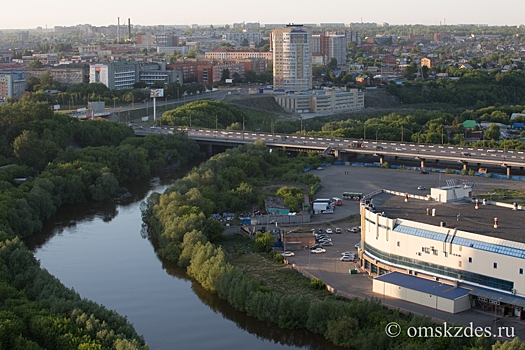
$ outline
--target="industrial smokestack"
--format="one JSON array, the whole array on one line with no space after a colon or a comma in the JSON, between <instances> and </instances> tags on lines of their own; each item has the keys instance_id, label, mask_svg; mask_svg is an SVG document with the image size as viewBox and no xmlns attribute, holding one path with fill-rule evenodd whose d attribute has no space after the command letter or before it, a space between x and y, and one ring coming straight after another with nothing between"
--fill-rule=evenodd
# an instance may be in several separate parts
<instances>
[{"instance_id":1,"label":"industrial smokestack","mask_svg":"<svg viewBox=\"0 0 525 350\"><path fill-rule=\"evenodd\" d=\"M118 17L117 32L117 45L120 41L120 17Z\"/></svg>"},{"instance_id":2,"label":"industrial smokestack","mask_svg":"<svg viewBox=\"0 0 525 350\"><path fill-rule=\"evenodd\" d=\"M130 18L128 18L128 40L131 41L131 29Z\"/></svg>"}]
</instances>

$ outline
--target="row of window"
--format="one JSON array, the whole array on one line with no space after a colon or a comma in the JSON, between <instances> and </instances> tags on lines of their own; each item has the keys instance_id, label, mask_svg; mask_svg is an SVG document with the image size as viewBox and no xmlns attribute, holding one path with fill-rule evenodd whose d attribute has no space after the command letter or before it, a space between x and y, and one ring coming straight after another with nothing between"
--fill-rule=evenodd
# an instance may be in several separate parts
<instances>
[{"instance_id":1,"label":"row of window","mask_svg":"<svg viewBox=\"0 0 525 350\"><path fill-rule=\"evenodd\" d=\"M440 265L430 263L394 254L384 252L371 246L365 242L364 251L378 258L391 263L407 267L413 269L418 269L455 279L461 279L470 282L506 291L511 291L514 287L514 282L491 277L468 271L455 269Z\"/></svg>"},{"instance_id":2,"label":"row of window","mask_svg":"<svg viewBox=\"0 0 525 350\"><path fill-rule=\"evenodd\" d=\"M402 225L399 225L394 228L394 231L408 234L420 237L432 239L441 242L451 242L456 245L470 247L476 249L482 250L525 259L525 250L491 243L488 243L476 240L455 236L452 240L452 236L441 233Z\"/></svg>"}]
</instances>

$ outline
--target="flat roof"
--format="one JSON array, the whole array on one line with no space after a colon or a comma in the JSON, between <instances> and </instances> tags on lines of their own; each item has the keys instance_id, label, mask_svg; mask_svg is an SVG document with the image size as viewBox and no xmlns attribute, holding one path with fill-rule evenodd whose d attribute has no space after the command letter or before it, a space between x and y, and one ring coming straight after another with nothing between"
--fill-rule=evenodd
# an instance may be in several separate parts
<instances>
[{"instance_id":1,"label":"flat roof","mask_svg":"<svg viewBox=\"0 0 525 350\"><path fill-rule=\"evenodd\" d=\"M398 272L393 272L374 278L377 280L429 294L434 295L451 300L455 300L469 294L470 290L460 287L456 287L436 281L433 281L402 273Z\"/></svg>"},{"instance_id":2,"label":"flat roof","mask_svg":"<svg viewBox=\"0 0 525 350\"><path fill-rule=\"evenodd\" d=\"M440 227L440 222L446 222L446 227L454 227L461 231L517 242L525 243L525 236L523 233L523 227L525 227L525 211L515 211L509 208L487 205L483 206L480 200L479 209L476 210L474 204L466 200L461 202L445 203L409 198L406 203L403 196L398 196L385 193L382 193L372 197L376 212L384 212L386 217L394 219L404 219L423 223ZM426 215L427 208L436 210L436 216ZM494 218L498 218L498 228L494 228Z\"/></svg>"}]
</instances>

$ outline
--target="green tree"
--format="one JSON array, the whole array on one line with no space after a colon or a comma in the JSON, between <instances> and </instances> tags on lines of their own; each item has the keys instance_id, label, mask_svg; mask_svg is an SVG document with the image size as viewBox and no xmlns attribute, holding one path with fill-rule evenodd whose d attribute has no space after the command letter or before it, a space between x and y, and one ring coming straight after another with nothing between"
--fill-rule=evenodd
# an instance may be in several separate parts
<instances>
[{"instance_id":1,"label":"green tree","mask_svg":"<svg viewBox=\"0 0 525 350\"><path fill-rule=\"evenodd\" d=\"M485 130L484 133L484 138L490 140L495 140L495 141L499 140L500 136L500 127L496 124L491 124L489 128L490 129Z\"/></svg>"},{"instance_id":2,"label":"green tree","mask_svg":"<svg viewBox=\"0 0 525 350\"><path fill-rule=\"evenodd\" d=\"M273 246L275 241L275 237L269 232L257 232L254 238L254 249L258 252L270 252Z\"/></svg>"},{"instance_id":3,"label":"green tree","mask_svg":"<svg viewBox=\"0 0 525 350\"><path fill-rule=\"evenodd\" d=\"M34 69L38 68L42 68L43 66L40 60L34 60L30 62L28 66L29 68Z\"/></svg>"}]
</instances>

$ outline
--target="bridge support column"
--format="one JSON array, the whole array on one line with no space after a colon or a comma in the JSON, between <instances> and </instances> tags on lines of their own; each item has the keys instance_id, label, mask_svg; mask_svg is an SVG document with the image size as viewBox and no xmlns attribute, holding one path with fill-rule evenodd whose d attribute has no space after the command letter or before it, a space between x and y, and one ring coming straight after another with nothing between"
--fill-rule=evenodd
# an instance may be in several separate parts
<instances>
[{"instance_id":1,"label":"bridge support column","mask_svg":"<svg viewBox=\"0 0 525 350\"><path fill-rule=\"evenodd\" d=\"M420 167L421 169L425 168L425 159L420 159Z\"/></svg>"},{"instance_id":2,"label":"bridge support column","mask_svg":"<svg viewBox=\"0 0 525 350\"><path fill-rule=\"evenodd\" d=\"M507 172L507 178L510 179L511 173L511 166L507 166L506 168Z\"/></svg>"},{"instance_id":3,"label":"bridge support column","mask_svg":"<svg viewBox=\"0 0 525 350\"><path fill-rule=\"evenodd\" d=\"M463 170L466 171L468 170L468 162L463 162Z\"/></svg>"},{"instance_id":4,"label":"bridge support column","mask_svg":"<svg viewBox=\"0 0 525 350\"><path fill-rule=\"evenodd\" d=\"M439 159L435 159L436 166L438 163L439 165Z\"/></svg>"},{"instance_id":5,"label":"bridge support column","mask_svg":"<svg viewBox=\"0 0 525 350\"><path fill-rule=\"evenodd\" d=\"M477 163L477 168L479 169L481 167L481 163Z\"/></svg>"},{"instance_id":6,"label":"bridge support column","mask_svg":"<svg viewBox=\"0 0 525 350\"><path fill-rule=\"evenodd\" d=\"M207 150L207 154L208 158L211 158L213 155L213 146L212 144L208 144Z\"/></svg>"},{"instance_id":7,"label":"bridge support column","mask_svg":"<svg viewBox=\"0 0 525 350\"><path fill-rule=\"evenodd\" d=\"M397 161L398 160L398 156L394 156L394 160Z\"/></svg>"},{"instance_id":8,"label":"bridge support column","mask_svg":"<svg viewBox=\"0 0 525 350\"><path fill-rule=\"evenodd\" d=\"M379 163L382 164L384 163L384 160L385 156L384 155L380 155L379 158Z\"/></svg>"}]
</instances>

